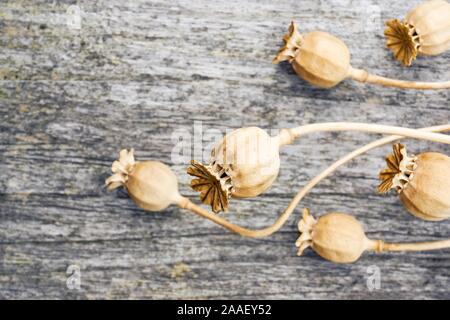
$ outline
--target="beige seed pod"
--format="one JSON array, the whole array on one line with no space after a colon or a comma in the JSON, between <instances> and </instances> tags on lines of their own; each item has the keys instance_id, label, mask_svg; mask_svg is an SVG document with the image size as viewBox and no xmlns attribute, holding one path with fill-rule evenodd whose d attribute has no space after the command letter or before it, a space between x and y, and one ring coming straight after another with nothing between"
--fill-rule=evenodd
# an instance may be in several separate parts
<instances>
[{"instance_id":1,"label":"beige seed pod","mask_svg":"<svg viewBox=\"0 0 450 320\"><path fill-rule=\"evenodd\" d=\"M385 193L392 189L397 190L400 199L407 210L412 214L421 219L431 221L438 221L450 218L450 157L440 153L432 152L421 153L417 156L408 156L405 145L400 144L393 145L393 153L386 158L388 167L380 172L380 178L382 182L378 188L380 193Z\"/></svg>"},{"instance_id":2,"label":"beige seed pod","mask_svg":"<svg viewBox=\"0 0 450 320\"><path fill-rule=\"evenodd\" d=\"M138 206L146 210L153 211L160 211L172 204L176 204L180 202L181 197L178 191L178 183L175 175L170 168L161 162L151 161L136 162L134 158L134 149L129 150L120 150L119 159L112 164L112 169L113 175L108 178L105 183L109 191L123 186L128 192L130 196Z\"/></svg>"},{"instance_id":3,"label":"beige seed pod","mask_svg":"<svg viewBox=\"0 0 450 320\"><path fill-rule=\"evenodd\" d=\"M408 13L404 21L393 19L386 22L386 28L384 33L386 37L386 44L392 51L396 59L406 66L410 66L418 55L437 55L442 53L450 48L450 3L444 0L428 0L417 6Z\"/></svg>"},{"instance_id":4,"label":"beige seed pod","mask_svg":"<svg viewBox=\"0 0 450 320\"><path fill-rule=\"evenodd\" d=\"M365 251L385 252L394 251L420 251L441 249L450 247L450 239L430 242L408 243L387 243L382 240L370 240L365 234L363 227L360 222L350 215L343 213L329 213L322 216L316 220L310 214L309 209L304 209L302 218L298 225L298 228L301 234L296 243L296 247L298 247L298 255L301 256L306 248L310 247L323 258L336 263L351 263L357 261Z\"/></svg>"},{"instance_id":5,"label":"beige seed pod","mask_svg":"<svg viewBox=\"0 0 450 320\"><path fill-rule=\"evenodd\" d=\"M209 164L205 165L193 160L187 172L196 178L191 181L191 187L195 190L199 191L202 202L211 205L213 212L227 211L229 197L242 198L255 197L268 189L276 178L280 169L279 146L279 138L269 136L266 131L256 127L239 128L226 135L222 141L212 150Z\"/></svg>"},{"instance_id":6,"label":"beige seed pod","mask_svg":"<svg viewBox=\"0 0 450 320\"><path fill-rule=\"evenodd\" d=\"M450 81L442 82L417 82L400 80L383 77L369 73L365 70L352 67L350 61L350 53L348 48L345 43L336 37L326 32L316 31L310 32L303 35L299 33L297 26L293 21L290 25L288 33L283 38L285 43L272 62L276 64L283 61L289 61L299 77L313 85L322 88L330 88L335 86L347 78L350 78L360 82L378 84L385 86L401 88L422 89L439 89L450 88Z\"/></svg>"},{"instance_id":7,"label":"beige seed pod","mask_svg":"<svg viewBox=\"0 0 450 320\"><path fill-rule=\"evenodd\" d=\"M330 213L322 216L316 221L310 214L309 209L304 209L303 218L299 223L299 230L301 234L295 245L299 248L298 255L301 255L306 248L311 247L317 254L326 259L338 263L350 263L358 260L364 251L373 246L372 242L366 237L363 227L355 218L350 215L342 213Z\"/></svg>"}]
</instances>

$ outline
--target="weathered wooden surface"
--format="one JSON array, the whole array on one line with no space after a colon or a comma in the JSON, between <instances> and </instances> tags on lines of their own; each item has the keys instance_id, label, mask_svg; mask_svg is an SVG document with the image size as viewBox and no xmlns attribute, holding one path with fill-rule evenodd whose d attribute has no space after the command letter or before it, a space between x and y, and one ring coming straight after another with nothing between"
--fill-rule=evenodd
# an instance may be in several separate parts
<instances>
[{"instance_id":1,"label":"weathered wooden surface","mask_svg":"<svg viewBox=\"0 0 450 320\"><path fill-rule=\"evenodd\" d=\"M181 128L193 134L193 121L202 121L203 131L255 125L268 129L322 121L355 121L418 127L449 123L449 91L406 91L363 85L347 81L333 90L314 89L297 78L288 65L275 66L270 63L292 18L305 31L326 30L342 38L351 48L353 65L383 75L407 79L449 80L449 54L419 60L409 69L402 68L384 47L382 20L392 17L402 17L416 1L255 1L97 1L3 0L0 4L0 298L379 298L450 298L450 251L400 254L367 254L354 265L335 265L321 259L311 251L301 258L296 256L297 214L275 236L260 240L247 239L231 234L207 221L173 207L161 213L146 213L136 207L124 192L107 193L102 185L120 148L134 147L138 159L157 159L172 165L180 179L182 193L194 199L198 196L188 188L187 164L172 164L173 133ZM351 213L363 221L370 237L379 237L392 241L434 240L450 236L449 222L433 223L418 221L407 214L395 196L376 195L377 171L384 166L383 156L391 149L387 146L361 157L319 185L298 208L309 207L317 215L333 210ZM233 201L228 216L234 222L257 228L271 224L300 187L334 160L357 147L379 137L375 135L341 133L312 135L283 150L281 175L272 188L259 199ZM70 264L81 267L81 290L68 290L66 270ZM66 9L75 3L81 10L81 30L67 26ZM409 148L417 152L430 149L450 154L448 146L408 140ZM370 291L366 284L369 266L380 267L381 289Z\"/></svg>"}]
</instances>

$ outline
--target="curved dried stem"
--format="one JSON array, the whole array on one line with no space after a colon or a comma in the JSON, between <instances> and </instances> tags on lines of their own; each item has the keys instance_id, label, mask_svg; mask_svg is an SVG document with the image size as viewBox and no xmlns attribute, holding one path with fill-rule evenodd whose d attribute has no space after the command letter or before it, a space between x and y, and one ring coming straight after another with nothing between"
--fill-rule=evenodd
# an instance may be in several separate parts
<instances>
[{"instance_id":1,"label":"curved dried stem","mask_svg":"<svg viewBox=\"0 0 450 320\"><path fill-rule=\"evenodd\" d=\"M404 138L403 136L395 135L380 139L368 144L348 154L332 164L318 175L308 182L308 184L301 189L291 201L289 205L271 226L257 230L245 228L230 222L225 219L214 214L196 205L186 198L182 198L178 204L181 208L185 208L202 217L206 218L223 227L231 231L246 237L259 238L271 235L280 229L288 219L296 207L304 197L307 194L321 181L335 171L341 166L347 163L358 156L378 147L385 145L397 140ZM423 132L431 131L434 132L441 132L450 131L450 124L446 125L417 129Z\"/></svg>"}]
</instances>

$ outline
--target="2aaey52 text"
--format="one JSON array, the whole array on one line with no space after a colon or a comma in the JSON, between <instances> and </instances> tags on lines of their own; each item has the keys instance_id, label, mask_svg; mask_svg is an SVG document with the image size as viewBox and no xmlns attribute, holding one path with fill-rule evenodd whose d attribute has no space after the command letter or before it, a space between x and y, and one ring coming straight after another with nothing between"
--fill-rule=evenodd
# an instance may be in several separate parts
<instances>
[{"instance_id":1,"label":"2aaey52 text","mask_svg":"<svg viewBox=\"0 0 450 320\"><path fill-rule=\"evenodd\" d=\"M232 304L228 305L224 304L220 305L220 307L204 306L189 306L185 303L183 306L179 306L177 310L177 315L193 315L202 316L206 318L212 315L224 315L222 316L231 315L271 315L271 311L272 307L268 304L258 304L254 305L250 304Z\"/></svg>"}]
</instances>

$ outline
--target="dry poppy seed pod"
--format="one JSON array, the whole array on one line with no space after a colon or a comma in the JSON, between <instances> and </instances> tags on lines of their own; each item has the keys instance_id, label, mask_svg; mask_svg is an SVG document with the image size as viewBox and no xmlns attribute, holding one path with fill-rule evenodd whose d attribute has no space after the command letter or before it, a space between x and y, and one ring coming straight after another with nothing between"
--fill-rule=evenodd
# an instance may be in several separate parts
<instances>
[{"instance_id":1,"label":"dry poppy seed pod","mask_svg":"<svg viewBox=\"0 0 450 320\"><path fill-rule=\"evenodd\" d=\"M380 178L382 182L378 188L380 193L385 193L394 188L399 194L400 199L408 211L417 217L425 220L434 221L444 220L450 217L450 157L440 153L430 152L422 153L417 156L408 156L405 146L401 144L395 144L393 147L393 154L389 155L386 160L388 167L380 172Z\"/></svg>"},{"instance_id":2,"label":"dry poppy seed pod","mask_svg":"<svg viewBox=\"0 0 450 320\"><path fill-rule=\"evenodd\" d=\"M279 138L269 136L266 131L256 127L249 127L235 130L225 136L223 140L212 150L209 164L205 165L193 160L187 172L196 178L191 181L191 187L200 192L200 199L206 204L210 204L214 212L227 210L229 197L247 198L257 196L269 188L278 175L280 165L279 152Z\"/></svg>"},{"instance_id":3,"label":"dry poppy seed pod","mask_svg":"<svg viewBox=\"0 0 450 320\"><path fill-rule=\"evenodd\" d=\"M168 207L169 205L179 203L181 197L178 191L178 183L175 175L170 168L161 162L151 161L136 162L134 158L134 149L129 150L120 150L119 159L113 162L112 167L113 175L106 180L107 190L112 190L119 187L125 187L131 197L138 206L146 210L153 211L160 211Z\"/></svg>"},{"instance_id":4,"label":"dry poppy seed pod","mask_svg":"<svg viewBox=\"0 0 450 320\"><path fill-rule=\"evenodd\" d=\"M408 243L387 243L382 240L371 240L366 237L363 227L355 218L350 215L342 213L331 213L323 215L317 220L312 217L308 209L304 209L302 219L299 223L298 227L301 234L295 244L299 248L298 255L302 255L306 248L310 247L323 258L336 263L350 263L354 262L360 258L364 251L386 252L393 251L420 251L441 249L450 247L450 239L430 242Z\"/></svg>"},{"instance_id":5,"label":"dry poppy seed pod","mask_svg":"<svg viewBox=\"0 0 450 320\"><path fill-rule=\"evenodd\" d=\"M437 55L442 53L450 48L450 5L447 1L441 0L430 0L422 3L409 12L403 22L397 19L393 19L386 22L386 28L384 33L386 37L387 45L392 51L396 59L406 66L410 66L418 55Z\"/></svg>"},{"instance_id":6,"label":"dry poppy seed pod","mask_svg":"<svg viewBox=\"0 0 450 320\"><path fill-rule=\"evenodd\" d=\"M353 217L347 214L341 213L330 213L322 216L316 221L310 214L309 209L304 209L303 214L303 218L299 223L299 230L301 234L295 245L299 248L298 255L301 255L306 248L311 247L317 254L326 259L338 263L349 263L357 261L364 251L373 246L372 242L366 237L362 225Z\"/></svg>"},{"instance_id":7,"label":"dry poppy seed pod","mask_svg":"<svg viewBox=\"0 0 450 320\"><path fill-rule=\"evenodd\" d=\"M289 61L293 67L298 76L313 85L322 88L330 88L335 86L345 79L350 78L359 82L379 84L385 86L402 88L423 89L439 89L450 88L450 81L444 82L417 82L392 79L371 74L365 70L352 67L350 61L350 53L348 48L343 41L328 33L319 31L311 32L303 35L299 33L296 24L292 22L287 33L283 38L285 44L279 51L273 62L276 64L282 61Z\"/></svg>"}]
</instances>

